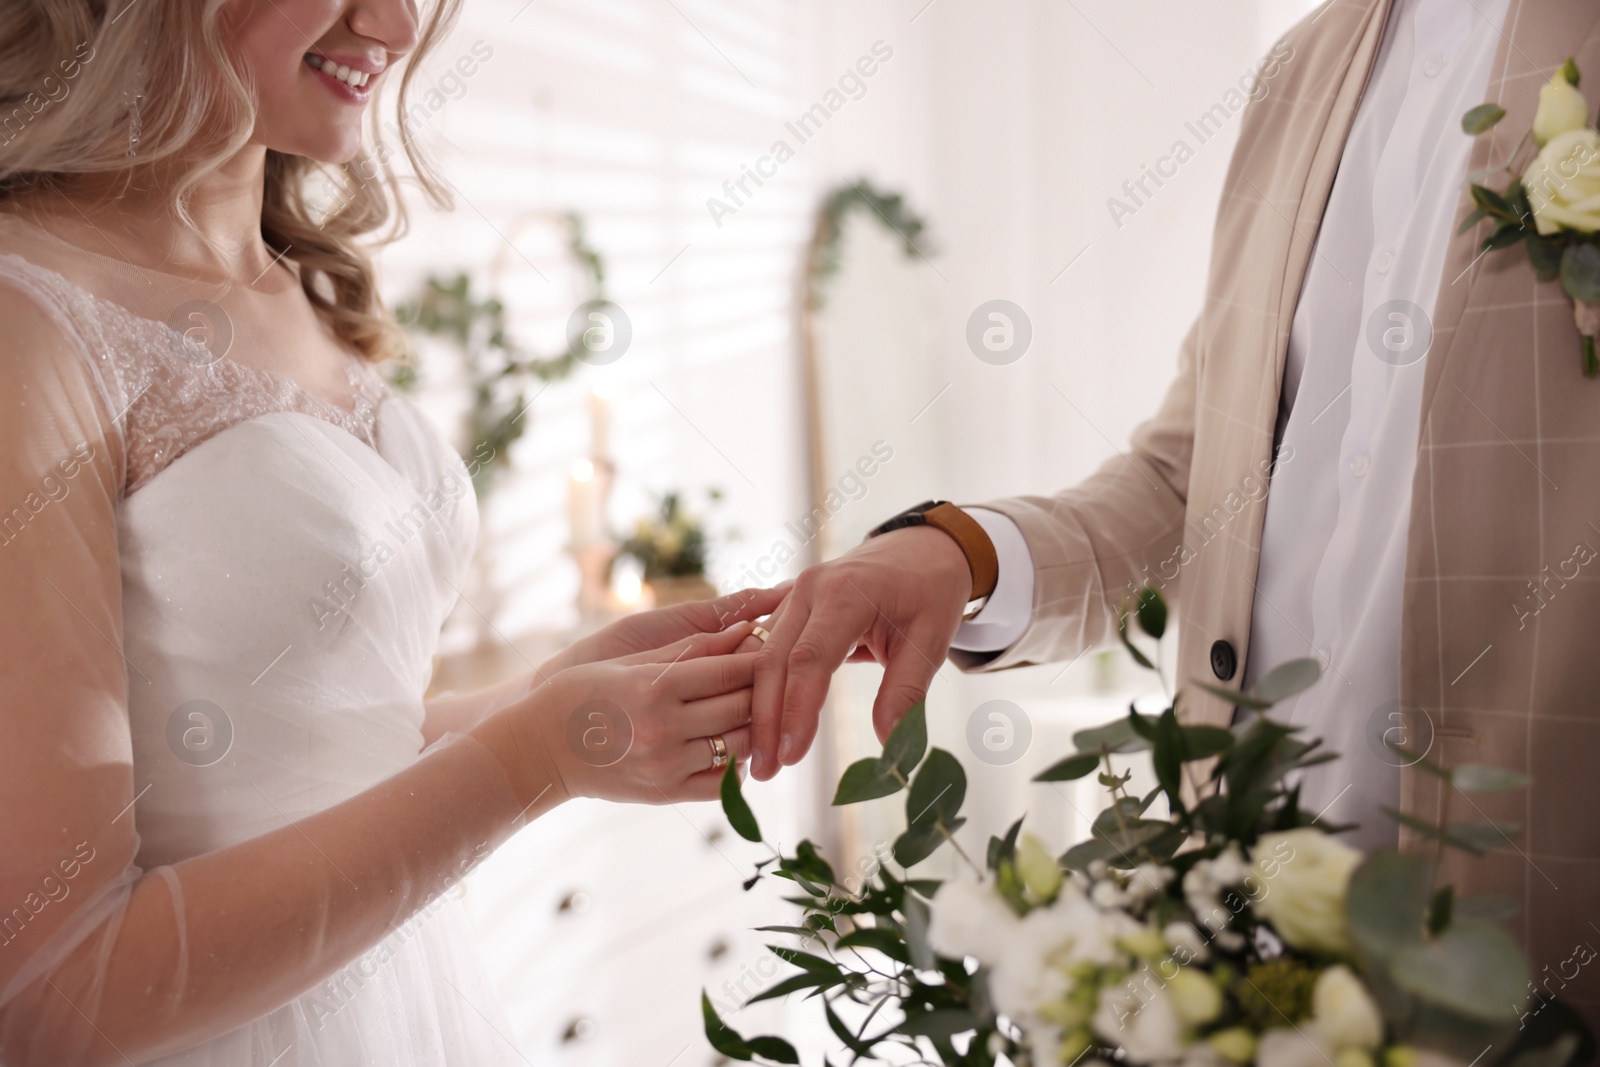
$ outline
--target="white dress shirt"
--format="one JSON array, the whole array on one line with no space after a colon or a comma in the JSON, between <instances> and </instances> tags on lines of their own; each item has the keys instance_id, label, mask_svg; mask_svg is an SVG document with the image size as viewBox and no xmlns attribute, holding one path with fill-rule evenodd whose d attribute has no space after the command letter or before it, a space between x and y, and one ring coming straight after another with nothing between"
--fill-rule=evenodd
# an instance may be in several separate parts
<instances>
[{"instance_id":1,"label":"white dress shirt","mask_svg":"<svg viewBox=\"0 0 1600 1067\"><path fill-rule=\"evenodd\" d=\"M1311 655L1324 663L1324 678L1300 696L1273 709L1273 717L1304 726L1303 737L1319 737L1343 758L1304 774L1301 806L1330 823L1360 822L1362 830L1345 838L1363 849L1394 844L1396 826L1378 809L1398 806L1399 760L1381 742L1398 720L1400 617L1411 491L1421 414L1420 401L1433 310L1450 241L1454 214L1473 141L1460 128L1460 115L1483 100L1509 0L1396 0L1334 183L1291 327L1277 428L1280 455L1267 500L1245 686L1286 660ZM982 611L957 632L957 648L996 652L1017 641L1030 622L1033 587L1032 562L1017 526L996 511L969 509L994 539L1000 560L999 585Z\"/></svg>"}]
</instances>

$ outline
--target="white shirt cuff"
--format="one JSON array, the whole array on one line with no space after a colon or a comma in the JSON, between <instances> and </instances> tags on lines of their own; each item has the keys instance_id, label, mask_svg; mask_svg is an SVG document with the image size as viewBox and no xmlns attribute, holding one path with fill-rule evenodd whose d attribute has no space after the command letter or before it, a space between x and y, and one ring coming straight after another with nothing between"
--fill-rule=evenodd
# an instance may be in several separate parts
<instances>
[{"instance_id":1,"label":"white shirt cuff","mask_svg":"<svg viewBox=\"0 0 1600 1067\"><path fill-rule=\"evenodd\" d=\"M1033 596L1034 570L1030 552L1020 529L1013 520L1000 512L978 507L963 507L964 511L982 527L994 545L999 562L997 583L994 591L974 618L961 624L952 643L953 647L970 652L998 652L1008 648L1020 638L1031 623Z\"/></svg>"}]
</instances>

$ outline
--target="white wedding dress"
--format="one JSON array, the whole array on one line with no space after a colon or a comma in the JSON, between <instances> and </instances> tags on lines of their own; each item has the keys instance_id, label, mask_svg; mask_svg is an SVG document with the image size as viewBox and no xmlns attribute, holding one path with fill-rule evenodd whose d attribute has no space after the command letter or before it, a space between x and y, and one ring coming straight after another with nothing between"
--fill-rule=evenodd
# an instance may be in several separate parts
<instances>
[{"instance_id":1,"label":"white wedding dress","mask_svg":"<svg viewBox=\"0 0 1600 1067\"><path fill-rule=\"evenodd\" d=\"M0 281L45 308L69 344L4 377L27 412L50 411L55 439L13 443L0 514L0 559L8 589L38 589L23 626L58 630L42 648L58 660L31 693L27 664L5 663L0 702L33 710L5 743L35 746L0 768L0 1006L92 936L109 956L121 905L134 881L156 875L170 882L180 944L151 980L194 997L183 979L196 965L181 940L211 905L171 874L171 865L281 828L350 798L412 764L423 748L424 696L442 623L458 596L478 527L474 495L463 463L408 400L391 392L369 365L350 357L350 407L319 397L272 367L271 353L241 350L222 356L177 329L214 306L172 307L168 280L78 247L29 223L0 216ZM257 1020L150 1063L189 1067L431 1067L519 1062L496 996L479 968L456 888L395 927L377 946ZM104 976L60 992L88 1020ZM127 847L83 844L68 823L124 836ZM57 725L95 707L94 729ZM270 895L275 869L258 869L258 891ZM244 913L204 919L249 926L257 917ZM341 878L340 856L325 856L331 879ZM109 643L125 673L104 668ZM336 921L329 915L305 914L306 926Z\"/></svg>"}]
</instances>

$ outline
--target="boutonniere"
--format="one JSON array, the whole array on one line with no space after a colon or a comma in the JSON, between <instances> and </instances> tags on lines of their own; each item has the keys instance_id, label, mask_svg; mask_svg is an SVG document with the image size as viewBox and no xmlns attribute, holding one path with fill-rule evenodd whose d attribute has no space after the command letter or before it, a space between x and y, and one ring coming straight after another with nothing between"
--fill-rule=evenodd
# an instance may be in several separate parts
<instances>
[{"instance_id":1,"label":"boutonniere","mask_svg":"<svg viewBox=\"0 0 1600 1067\"><path fill-rule=\"evenodd\" d=\"M1574 302L1575 320L1582 339L1583 373L1590 378L1600 374L1595 335L1600 334L1600 194L1600 134L1590 123L1587 101L1578 89L1581 74L1571 57L1541 89L1535 120L1505 164L1471 176L1471 196L1476 208L1457 232L1463 234L1485 219L1494 220L1494 228L1482 245L1483 253L1524 243L1532 267L1540 279L1558 279ZM1490 129L1506 115L1498 105L1485 103L1468 111L1462 118L1462 129L1474 137ZM1478 182L1502 172L1513 179L1502 192ZM1517 169L1531 141L1537 151Z\"/></svg>"}]
</instances>

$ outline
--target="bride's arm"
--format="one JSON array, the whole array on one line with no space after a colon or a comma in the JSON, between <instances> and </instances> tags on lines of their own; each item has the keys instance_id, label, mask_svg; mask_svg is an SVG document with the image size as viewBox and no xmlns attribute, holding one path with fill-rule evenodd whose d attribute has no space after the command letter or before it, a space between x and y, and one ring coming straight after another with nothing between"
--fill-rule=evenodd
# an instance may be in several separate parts
<instances>
[{"instance_id":1,"label":"bride's arm","mask_svg":"<svg viewBox=\"0 0 1600 1067\"><path fill-rule=\"evenodd\" d=\"M574 794L650 799L705 790L684 758L704 756L672 723L703 733L732 728L730 698L749 684L750 657L690 658L672 669L599 665L564 672L525 701L432 749L403 771L340 804L237 845L143 872L135 864L138 840L126 689L142 684L138 665L122 658L116 506L123 457L112 417L124 404L114 366L93 366L90 345L37 304L0 284L0 567L0 841L0 1062L17 1066L140 1062L214 1037L285 1004L373 946L523 824ZM633 749L616 767L597 772L565 752L557 730L570 709L600 696L627 704L636 719Z\"/></svg>"}]
</instances>

